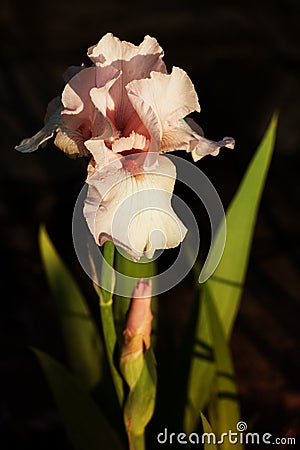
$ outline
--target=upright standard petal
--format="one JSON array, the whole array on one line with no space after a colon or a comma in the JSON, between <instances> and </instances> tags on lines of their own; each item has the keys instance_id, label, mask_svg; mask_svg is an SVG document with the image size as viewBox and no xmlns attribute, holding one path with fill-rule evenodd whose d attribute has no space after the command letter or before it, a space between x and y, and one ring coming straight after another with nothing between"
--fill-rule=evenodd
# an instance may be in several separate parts
<instances>
[{"instance_id":1,"label":"upright standard petal","mask_svg":"<svg viewBox=\"0 0 300 450\"><path fill-rule=\"evenodd\" d=\"M66 127L75 130L81 130L83 136L86 140L92 137L96 137L103 134L105 129L109 126L106 116L106 101L103 110L97 110L91 98L90 93L93 88L98 88L103 90L103 95L107 100L108 91L120 75L120 73L112 67L90 67L79 72L66 85L62 94L62 102L63 106L62 115L62 120Z\"/></svg>"},{"instance_id":2,"label":"upright standard petal","mask_svg":"<svg viewBox=\"0 0 300 450\"><path fill-rule=\"evenodd\" d=\"M147 79L133 81L127 85L128 95L135 109L138 113L153 139L152 140L149 151L155 151L160 150L160 144L158 150L157 146L161 141L165 130L170 130L178 125L178 121L193 111L200 111L197 95L190 79L184 71L176 67L174 67L170 75L154 72L151 73L151 77Z\"/></svg>"},{"instance_id":3,"label":"upright standard petal","mask_svg":"<svg viewBox=\"0 0 300 450\"><path fill-rule=\"evenodd\" d=\"M125 87L131 81L146 78L150 76L151 71L157 71L166 73L165 63L162 61L163 51L155 39L148 36L146 36L140 45L136 46L128 42L120 40L108 32L99 42L96 46L92 47L88 50L88 55L95 64L103 67L110 66L121 72L121 76L109 92L113 99L115 107L114 110L114 124L117 129L122 130L122 134L127 137L134 128L127 125L130 123L134 124L135 120L132 120L132 115L136 116L136 113L129 100Z\"/></svg>"},{"instance_id":4,"label":"upright standard petal","mask_svg":"<svg viewBox=\"0 0 300 450\"><path fill-rule=\"evenodd\" d=\"M156 54L163 55L163 51L156 39L146 35L143 42L138 46L126 41L122 41L111 33L108 33L103 36L97 44L89 48L87 54L94 64L104 66L110 65L117 62L121 63L121 61L128 61L138 55L152 55Z\"/></svg>"},{"instance_id":5,"label":"upright standard petal","mask_svg":"<svg viewBox=\"0 0 300 450\"><path fill-rule=\"evenodd\" d=\"M106 117L106 107L110 98L108 94L109 90L120 74L117 70L112 67L90 67L75 71L75 75L69 80L64 89L61 98L57 97L49 103L45 119L46 123L42 130L30 138L24 139L16 149L24 153L35 151L38 147L51 138L56 134L54 143L59 148L70 156L86 156L90 153L85 145L86 140L97 137L103 139L109 138L113 133L113 129L110 122ZM102 100L103 108L98 109L92 101L90 93L96 87L102 94L103 102Z\"/></svg>"},{"instance_id":6,"label":"upright standard petal","mask_svg":"<svg viewBox=\"0 0 300 450\"><path fill-rule=\"evenodd\" d=\"M84 208L84 214L90 229L97 243L101 245L107 240L111 240L117 245L126 250L136 261L143 255L151 259L156 249L175 248L184 238L187 231L181 220L177 217L171 205L171 199L176 176L176 169L173 163L166 157L158 156L158 166L146 172L134 173L128 170L130 161L134 161L135 154L122 159L123 169L118 169L113 164L93 173L87 180L89 186L88 193Z\"/></svg>"},{"instance_id":7,"label":"upright standard petal","mask_svg":"<svg viewBox=\"0 0 300 450\"><path fill-rule=\"evenodd\" d=\"M131 82L127 86L128 95L132 103L150 134L151 140L149 151L155 151L166 152L176 150L185 150L192 153L193 160L197 161L207 154L217 155L221 147L234 148L234 138L225 137L223 140L217 142L209 140L203 137L203 133L199 126L190 119L183 120L185 116L194 111L200 111L197 95L191 81L185 72L178 68L174 67L170 76L159 73L151 73L151 78Z\"/></svg>"}]
</instances>

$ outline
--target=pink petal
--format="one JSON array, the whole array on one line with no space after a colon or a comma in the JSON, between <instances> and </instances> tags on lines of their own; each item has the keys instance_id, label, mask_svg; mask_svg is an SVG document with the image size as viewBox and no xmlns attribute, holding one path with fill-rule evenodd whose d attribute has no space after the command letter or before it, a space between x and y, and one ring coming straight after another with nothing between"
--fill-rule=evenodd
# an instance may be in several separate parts
<instances>
[{"instance_id":1,"label":"pink petal","mask_svg":"<svg viewBox=\"0 0 300 450\"><path fill-rule=\"evenodd\" d=\"M162 59L163 55L163 51L155 39L148 36L145 37L143 42L138 47L125 41L121 41L108 32L99 42L96 46L92 47L88 50L88 55L96 65L102 66L106 66L110 65L122 73L117 82L111 88L110 92L114 105L114 125L117 129L122 130L125 137L136 128L128 127L128 123L136 113L129 100L125 87L131 81L145 78L150 76L151 71L157 71L166 73L166 69ZM134 120L140 120L136 116Z\"/></svg>"},{"instance_id":2,"label":"pink petal","mask_svg":"<svg viewBox=\"0 0 300 450\"><path fill-rule=\"evenodd\" d=\"M104 89L106 93L120 74L114 68L110 67L100 68L102 67L91 67L82 70L73 77L66 86L62 94L62 101L64 108L62 112L62 119L66 127L74 130L81 129L84 138L88 139L93 136L102 135L109 126L111 128L103 113L101 114L96 109L91 99L90 94L91 89L96 87Z\"/></svg>"},{"instance_id":3,"label":"pink petal","mask_svg":"<svg viewBox=\"0 0 300 450\"><path fill-rule=\"evenodd\" d=\"M126 322L126 326L123 334L124 338L125 344L129 343L132 337L137 334L141 335L142 339L140 351L143 351L143 343L146 348L150 348L151 324L153 317L151 310L152 284L152 280L146 282L141 278L134 289L130 305Z\"/></svg>"},{"instance_id":4,"label":"pink petal","mask_svg":"<svg viewBox=\"0 0 300 450\"><path fill-rule=\"evenodd\" d=\"M115 140L112 144L112 150L115 152L122 152L134 149L137 150L143 150L146 148L147 144L147 140L145 136L134 132L133 132L127 137L123 137Z\"/></svg>"},{"instance_id":5,"label":"pink petal","mask_svg":"<svg viewBox=\"0 0 300 450\"><path fill-rule=\"evenodd\" d=\"M124 61L128 61L138 55L151 55L158 54L163 56L163 51L156 40L156 39L146 35L143 42L138 46L126 41L122 41L116 37L111 33L107 33L97 44L89 48L87 53L90 59L97 65L107 66L117 62L121 64ZM161 68L165 67L163 63L161 63Z\"/></svg>"},{"instance_id":6,"label":"pink petal","mask_svg":"<svg viewBox=\"0 0 300 450\"><path fill-rule=\"evenodd\" d=\"M235 140L231 137L225 137L221 140L216 142L216 141L209 140L203 137L199 137L198 143L196 147L192 150L192 156L195 162L199 160L203 157L209 154L215 156L219 154L220 148L225 147L232 149L234 148L235 144Z\"/></svg>"},{"instance_id":7,"label":"pink petal","mask_svg":"<svg viewBox=\"0 0 300 450\"><path fill-rule=\"evenodd\" d=\"M96 163L97 171L108 165L114 162L116 163L118 168L122 168L122 164L118 161L120 157L107 147L102 139L89 139L91 140L85 141L85 145L92 155Z\"/></svg>"},{"instance_id":8,"label":"pink petal","mask_svg":"<svg viewBox=\"0 0 300 450\"><path fill-rule=\"evenodd\" d=\"M54 142L55 145L70 157L73 158L85 156L90 156L88 151L84 144L84 138L80 130L74 130L66 128L62 122L57 130L57 133Z\"/></svg>"},{"instance_id":9,"label":"pink petal","mask_svg":"<svg viewBox=\"0 0 300 450\"><path fill-rule=\"evenodd\" d=\"M69 66L63 74L63 78L66 83L67 83L78 73L82 70L86 68L87 67L83 64L80 66Z\"/></svg>"},{"instance_id":10,"label":"pink petal","mask_svg":"<svg viewBox=\"0 0 300 450\"><path fill-rule=\"evenodd\" d=\"M113 164L91 172L92 174L87 180L89 187L84 209L84 215L91 231L97 243L101 245L107 240L111 240L124 249L137 260L143 255L151 259L156 249L177 247L183 239L187 230L172 208L171 199L176 177L176 167L168 158L159 155L157 167L146 172L134 173L125 169L120 169ZM126 157L119 160L125 166L123 160L135 161L132 154L130 158Z\"/></svg>"},{"instance_id":11,"label":"pink petal","mask_svg":"<svg viewBox=\"0 0 300 450\"><path fill-rule=\"evenodd\" d=\"M152 72L150 79L137 80L129 83L126 88L132 104L148 130L152 139L149 151L156 151L160 150L160 142L163 136L164 131L168 130L177 125L178 120L184 117L192 111L200 111L197 95L190 79L184 71L176 67L174 67L170 75L156 72Z\"/></svg>"},{"instance_id":12,"label":"pink petal","mask_svg":"<svg viewBox=\"0 0 300 450\"><path fill-rule=\"evenodd\" d=\"M233 138L225 137L221 140L216 142L203 137L203 131L193 120L188 118L187 120L179 120L177 127L168 130L163 132L161 151L166 152L176 150L185 150L192 153L192 158L196 161L209 154L215 156L218 154L221 147L234 148L235 142Z\"/></svg>"}]
</instances>

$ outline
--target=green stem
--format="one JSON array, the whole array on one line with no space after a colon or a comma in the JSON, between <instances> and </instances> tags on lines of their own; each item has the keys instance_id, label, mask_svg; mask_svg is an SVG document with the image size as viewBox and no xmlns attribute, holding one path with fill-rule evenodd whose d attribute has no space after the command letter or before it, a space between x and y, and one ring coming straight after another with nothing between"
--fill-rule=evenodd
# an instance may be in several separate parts
<instances>
[{"instance_id":1,"label":"green stem","mask_svg":"<svg viewBox=\"0 0 300 450\"><path fill-rule=\"evenodd\" d=\"M128 436L129 446L129 450L145 450L145 436L144 434L140 435L137 435L131 434L129 431Z\"/></svg>"},{"instance_id":2,"label":"green stem","mask_svg":"<svg viewBox=\"0 0 300 450\"><path fill-rule=\"evenodd\" d=\"M93 285L99 297L100 313L107 357L114 385L120 406L123 406L124 399L123 380L115 366L114 361L114 353L117 342L117 338L113 313L113 296L114 274L113 266L114 262L114 256L115 248L112 242L109 241L104 244L103 254L104 260L101 275L101 285L105 287L100 287L95 284Z\"/></svg>"}]
</instances>

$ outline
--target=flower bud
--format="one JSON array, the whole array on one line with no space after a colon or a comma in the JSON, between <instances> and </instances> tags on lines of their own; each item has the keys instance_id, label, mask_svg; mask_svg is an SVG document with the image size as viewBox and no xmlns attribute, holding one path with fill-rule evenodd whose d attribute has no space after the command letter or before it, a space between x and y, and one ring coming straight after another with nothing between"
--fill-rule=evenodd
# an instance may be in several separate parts
<instances>
[{"instance_id":1,"label":"flower bud","mask_svg":"<svg viewBox=\"0 0 300 450\"><path fill-rule=\"evenodd\" d=\"M142 279L140 280L134 289L125 327L123 334L124 340L121 351L120 368L123 375L130 388L134 386L139 378L144 362L144 353L150 346L151 324L153 316L151 310L152 283L151 280L147 282Z\"/></svg>"}]
</instances>

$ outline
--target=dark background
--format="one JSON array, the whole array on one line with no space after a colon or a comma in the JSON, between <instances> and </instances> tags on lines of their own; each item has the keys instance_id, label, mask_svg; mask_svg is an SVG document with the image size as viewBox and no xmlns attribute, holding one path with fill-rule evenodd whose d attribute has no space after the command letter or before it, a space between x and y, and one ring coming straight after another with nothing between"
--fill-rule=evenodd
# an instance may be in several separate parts
<instances>
[{"instance_id":1,"label":"dark background","mask_svg":"<svg viewBox=\"0 0 300 450\"><path fill-rule=\"evenodd\" d=\"M169 69L174 65L185 69L196 86L202 110L197 120L209 138L219 139L226 135L236 137L236 151L225 150L216 158L207 157L198 164L215 185L223 202L227 206L275 109L279 109L280 115L277 144L260 210L247 279L240 311L231 341L244 418L255 431L270 432L279 437L298 435L300 430L299 347L299 266L300 246L298 197L299 191L300 113L299 109L300 89L299 1L293 0L250 2L201 0L136 2L83 0L44 2L29 0L22 2L3 0L0 7L1 35L0 109L1 125L0 179L1 257L0 347L1 351L0 382L0 450L21 449L41 450L70 448L40 369L27 349L27 345L35 345L60 359L64 359L58 323L46 283L38 251L37 234L40 222L46 223L52 238L76 276L86 295L92 295L90 286L76 260L71 241L71 220L74 202L83 183L86 162L70 160L51 144L31 155L20 155L12 149L22 138L30 136L40 129L48 101L60 93L63 86L62 74L68 66L86 61L86 50L110 30L120 38L139 44L146 34L154 35L165 51L165 60ZM180 344L180 331L189 293L184 283L179 288L177 301L167 295L161 299L161 355Z\"/></svg>"}]
</instances>

